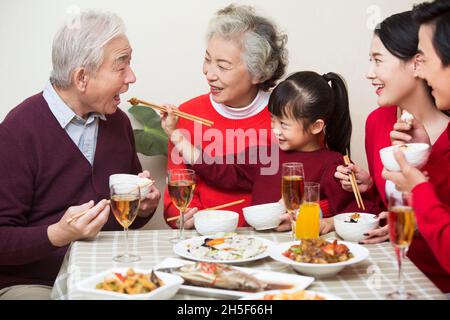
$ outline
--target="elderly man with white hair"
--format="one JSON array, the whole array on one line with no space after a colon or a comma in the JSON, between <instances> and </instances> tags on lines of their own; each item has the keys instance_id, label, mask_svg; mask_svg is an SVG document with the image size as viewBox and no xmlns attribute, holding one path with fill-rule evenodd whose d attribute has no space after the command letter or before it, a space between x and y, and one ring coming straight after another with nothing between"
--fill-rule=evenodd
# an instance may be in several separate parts
<instances>
[{"instance_id":1,"label":"elderly man with white hair","mask_svg":"<svg viewBox=\"0 0 450 320\"><path fill-rule=\"evenodd\" d=\"M120 226L110 214L108 176L117 173L129 173L149 177L149 173L142 170L135 149L132 127L125 113L118 108L120 97L136 79L130 65L132 50L125 34L123 21L114 14L88 11L81 13L76 26L64 25L54 39L52 56L53 68L49 83L42 92L28 98L12 110L0 125L0 299L48 299L55 279L69 245L72 241L91 238L101 230L121 230ZM154 186L141 203L139 214L133 226L137 228L147 223L154 213L160 198L160 192ZM85 210L86 214L72 222L67 222L72 216Z\"/></svg>"}]
</instances>

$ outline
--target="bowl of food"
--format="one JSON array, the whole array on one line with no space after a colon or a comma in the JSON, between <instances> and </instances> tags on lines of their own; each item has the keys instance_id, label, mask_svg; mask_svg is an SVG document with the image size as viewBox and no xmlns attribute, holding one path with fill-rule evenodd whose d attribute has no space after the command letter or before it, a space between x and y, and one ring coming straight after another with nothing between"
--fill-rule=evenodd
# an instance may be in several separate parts
<instances>
[{"instance_id":1,"label":"bowl of food","mask_svg":"<svg viewBox=\"0 0 450 320\"><path fill-rule=\"evenodd\" d=\"M354 243L335 240L332 242L322 239L304 239L306 240L294 241L280 244L271 249L270 256L275 260L291 266L296 271L302 274L319 278L334 276L346 267L360 262L366 259L369 255L369 251L362 246Z\"/></svg>"},{"instance_id":2,"label":"bowl of food","mask_svg":"<svg viewBox=\"0 0 450 320\"><path fill-rule=\"evenodd\" d=\"M110 188L113 184L125 183L123 184L135 184L139 185L140 190L140 194L141 200L144 200L146 196L150 191L151 186L155 183L153 180L147 178L143 178L136 175L128 174L114 174L109 177L109 184Z\"/></svg>"},{"instance_id":3,"label":"bowl of food","mask_svg":"<svg viewBox=\"0 0 450 320\"><path fill-rule=\"evenodd\" d=\"M400 168L394 156L393 150L398 149L402 151L407 161L410 165L419 169L423 167L426 163L428 159L430 152L430 145L423 143L411 143L409 144L405 144L398 146L392 146L384 148L380 150L380 154L381 160L385 168L391 171L400 171Z\"/></svg>"},{"instance_id":4,"label":"bowl of food","mask_svg":"<svg viewBox=\"0 0 450 320\"><path fill-rule=\"evenodd\" d=\"M346 241L358 242L364 239L367 232L376 228L380 225L376 215L372 214L364 213L343 213L338 215L334 216L334 223L336 232L340 237Z\"/></svg>"},{"instance_id":5,"label":"bowl of food","mask_svg":"<svg viewBox=\"0 0 450 320\"><path fill-rule=\"evenodd\" d=\"M83 298L87 300L100 300L104 299L111 300L166 300L172 298L178 291L184 280L180 276L172 274L155 271L148 272L148 270L127 268L117 268L104 271L79 282L76 285L76 289L83 294Z\"/></svg>"},{"instance_id":6,"label":"bowl of food","mask_svg":"<svg viewBox=\"0 0 450 320\"><path fill-rule=\"evenodd\" d=\"M243 214L246 222L256 230L267 230L275 228L279 225L281 221L281 217L286 210L282 203L277 202L275 203L271 203L252 206L247 207L243 208Z\"/></svg>"},{"instance_id":7,"label":"bowl of food","mask_svg":"<svg viewBox=\"0 0 450 320\"><path fill-rule=\"evenodd\" d=\"M218 233L224 232L225 233L230 232L234 232L238 226L239 214L235 212L231 211L223 210L207 210L196 213L194 216L194 224L196 231L202 235L212 235Z\"/></svg>"}]
</instances>

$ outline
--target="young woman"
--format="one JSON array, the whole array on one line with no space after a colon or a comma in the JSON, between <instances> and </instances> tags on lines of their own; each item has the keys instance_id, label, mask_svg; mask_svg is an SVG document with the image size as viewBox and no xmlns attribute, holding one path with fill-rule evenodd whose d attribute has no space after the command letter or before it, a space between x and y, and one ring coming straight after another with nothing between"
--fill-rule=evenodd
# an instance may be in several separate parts
<instances>
[{"instance_id":1,"label":"young woman","mask_svg":"<svg viewBox=\"0 0 450 320\"><path fill-rule=\"evenodd\" d=\"M267 107L269 91L283 75L287 61L287 53L285 47L287 37L278 31L273 22L256 14L251 7L230 5L222 10L211 20L207 34L207 46L203 67L203 72L210 87L210 92L193 99L181 105L179 110L213 121L213 128L203 127L181 118L177 126L188 131L192 143L211 153L211 156L220 156L228 152L237 153L250 146L270 143L270 117ZM244 203L228 208L240 214L239 226L245 226L245 221L242 215L242 208L250 204L252 198L248 192L225 192L213 186L207 185L199 178L190 207L202 209L245 198ZM166 187L164 198L164 218L179 216L179 211L172 203ZM173 151L173 145L169 141L169 150L168 169L181 168L186 167ZM185 215L185 228L193 228L192 216L198 209L189 209ZM176 222L172 221L169 226L176 228Z\"/></svg>"},{"instance_id":2,"label":"young woman","mask_svg":"<svg viewBox=\"0 0 450 320\"><path fill-rule=\"evenodd\" d=\"M314 72L297 72L279 84L271 94L268 107L271 114L271 127L278 143L279 148L270 149L270 159L280 164L273 173L264 174L264 170L273 164L255 161L256 152L252 148L246 149L244 153L235 156L232 163L226 163L227 157L218 157L211 159L193 146L180 130L176 130L176 120L170 108L169 115L162 116L163 127L170 138L187 163L191 163L194 170L207 184L227 190L252 191L252 204L259 204L279 201L281 194L281 167L282 163L297 162L303 163L306 180L320 183L320 195L324 220L321 221L321 233L326 233L334 229L332 216L338 213L356 211L357 205L353 195L341 189L339 181L333 177L336 166L343 163L343 154L349 151L352 126L350 117L347 90L344 82L341 77L334 73L328 73L322 76ZM366 202L367 209L379 212L380 210ZM284 226L291 227L286 218Z\"/></svg>"},{"instance_id":3,"label":"young woman","mask_svg":"<svg viewBox=\"0 0 450 320\"><path fill-rule=\"evenodd\" d=\"M354 170L358 180L360 191L365 193L367 197L380 200L381 205L387 206L386 193L394 192L395 185L383 179L382 174L383 167L378 150L391 145L390 134L397 120L401 110L405 110L414 116L415 120L423 124L433 146L429 161L423 169L429 173L430 181L439 192L440 197L448 199L450 192L450 186L446 177L442 175L441 168L437 163L443 163L443 156L448 146L447 130L449 123L449 117L436 108L433 97L427 84L418 76L416 55L417 51L419 26L412 20L412 13L409 11L391 16L382 22L379 28L375 30L370 51L371 66L367 77L376 88L378 103L381 107L372 112L369 116L366 123L366 152L370 174L366 172L356 165L352 165L347 168L343 166L338 167L335 176L340 179L344 189L349 190L348 175L349 170ZM442 289L445 285L446 272L442 269L422 236L418 233L411 244L408 255L414 263ZM367 239L362 243L377 243L389 239L388 225L375 230L369 231ZM386 213L382 213L379 218L386 218ZM449 281L446 285L448 290Z\"/></svg>"}]
</instances>

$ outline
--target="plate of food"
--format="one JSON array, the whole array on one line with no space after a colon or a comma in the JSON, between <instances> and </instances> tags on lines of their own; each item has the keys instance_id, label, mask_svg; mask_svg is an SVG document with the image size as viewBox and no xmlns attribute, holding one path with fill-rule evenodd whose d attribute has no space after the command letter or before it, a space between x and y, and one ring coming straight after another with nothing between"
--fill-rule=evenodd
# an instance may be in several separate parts
<instances>
[{"instance_id":1,"label":"plate of food","mask_svg":"<svg viewBox=\"0 0 450 320\"><path fill-rule=\"evenodd\" d=\"M172 274L155 271L148 272L148 270L128 268L117 268L110 269L90 277L77 283L76 286L77 290L83 294L83 299L90 300L98 300L102 299L115 300L164 300L169 299L175 295L183 282L183 279L179 276Z\"/></svg>"},{"instance_id":2,"label":"plate of food","mask_svg":"<svg viewBox=\"0 0 450 320\"><path fill-rule=\"evenodd\" d=\"M335 275L347 266L358 263L366 259L369 255L369 251L362 246L355 243L335 240L331 241L323 239L307 239L303 240L295 241L279 244L271 250L270 255L274 260L287 264L293 267L296 271L306 275L317 277L327 277Z\"/></svg>"},{"instance_id":3,"label":"plate of food","mask_svg":"<svg viewBox=\"0 0 450 320\"><path fill-rule=\"evenodd\" d=\"M342 299L334 295L326 293L319 293L314 291L293 289L295 290L278 290L256 293L251 295L247 295L239 300L342 300Z\"/></svg>"},{"instance_id":4,"label":"plate of food","mask_svg":"<svg viewBox=\"0 0 450 320\"><path fill-rule=\"evenodd\" d=\"M177 275L183 278L184 282L180 289L181 292L201 296L205 296L226 299L234 299L243 297L251 294L276 290L302 290L306 288L314 281L313 277L302 276L294 274L290 274L246 268L234 267L226 264L207 262L195 262L171 258L167 258L153 269Z\"/></svg>"},{"instance_id":5,"label":"plate of food","mask_svg":"<svg viewBox=\"0 0 450 320\"><path fill-rule=\"evenodd\" d=\"M211 262L235 264L239 264L266 258L269 254L270 248L274 245L273 242L259 237L243 235L231 235L233 236L216 237L204 236L200 237L196 237L182 241L174 245L173 249L176 254L184 258L196 261L205 262Z\"/></svg>"}]
</instances>

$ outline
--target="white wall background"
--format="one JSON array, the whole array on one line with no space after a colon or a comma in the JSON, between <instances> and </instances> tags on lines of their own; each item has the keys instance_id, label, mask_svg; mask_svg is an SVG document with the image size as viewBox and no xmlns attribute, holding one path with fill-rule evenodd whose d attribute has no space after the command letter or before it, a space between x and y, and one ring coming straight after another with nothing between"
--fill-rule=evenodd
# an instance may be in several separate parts
<instances>
[{"instance_id":1,"label":"white wall background","mask_svg":"<svg viewBox=\"0 0 450 320\"><path fill-rule=\"evenodd\" d=\"M51 43L56 30L78 9L101 9L115 12L120 15L127 25L129 39L134 50L132 64L138 80L121 99L137 96L159 103L167 102L177 104L207 91L208 87L201 70L205 46L204 35L208 21L217 10L233 2L253 5L263 13L271 17L289 36L288 44L290 60L288 73L303 70L312 70L322 73L333 71L342 74L348 83L353 124L352 153L353 161L366 165L364 149L364 125L367 114L376 107L375 91L364 77L368 66L368 50L372 32L369 27L378 16L382 19L392 14L411 9L413 4L422 0L310 0L261 0L255 1L209 0L89 0L18 0L12 1L0 0L0 122L9 111L27 97L42 90L51 70ZM141 157L142 163L157 179L160 190L164 189L165 157ZM166 228L162 218L161 203L157 214L146 227L151 228ZM129 106L123 102L120 108L127 110Z\"/></svg>"}]
</instances>

